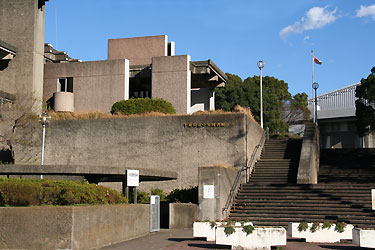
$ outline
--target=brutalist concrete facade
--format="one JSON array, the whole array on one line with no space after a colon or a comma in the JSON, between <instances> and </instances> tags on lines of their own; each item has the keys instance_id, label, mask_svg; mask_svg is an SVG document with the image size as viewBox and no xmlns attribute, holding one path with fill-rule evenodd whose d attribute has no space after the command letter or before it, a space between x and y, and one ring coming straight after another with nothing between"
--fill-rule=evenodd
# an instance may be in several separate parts
<instances>
[{"instance_id":1,"label":"brutalist concrete facade","mask_svg":"<svg viewBox=\"0 0 375 250\"><path fill-rule=\"evenodd\" d=\"M47 61L45 68L44 99L49 100L55 92L61 91L58 84L69 78L72 83L71 91L74 95L74 111L94 111L109 112L111 106L114 102L131 98L141 98L145 97L162 98L171 102L178 114L189 114L197 111L214 110L215 106L215 88L225 84L227 77L211 60L194 62L189 55L174 55L174 42L169 43L166 35L115 39L108 39L108 60L95 62L82 62L68 58L67 53L54 50L51 45L46 44L45 50ZM113 73L108 66L119 60L126 62L125 66ZM107 76L105 79L97 73L97 63L104 67L101 71L103 75ZM67 108L60 111L67 111L72 110Z\"/></svg>"},{"instance_id":2,"label":"brutalist concrete facade","mask_svg":"<svg viewBox=\"0 0 375 250\"><path fill-rule=\"evenodd\" d=\"M0 0L0 28L1 40L17 48L17 52L15 57L7 63L6 67L0 68L0 90L9 93L14 94L21 91L33 93L38 105L36 105L36 111L41 111L42 106L43 84L44 56L44 41L45 19L45 4L46 0Z\"/></svg>"}]
</instances>

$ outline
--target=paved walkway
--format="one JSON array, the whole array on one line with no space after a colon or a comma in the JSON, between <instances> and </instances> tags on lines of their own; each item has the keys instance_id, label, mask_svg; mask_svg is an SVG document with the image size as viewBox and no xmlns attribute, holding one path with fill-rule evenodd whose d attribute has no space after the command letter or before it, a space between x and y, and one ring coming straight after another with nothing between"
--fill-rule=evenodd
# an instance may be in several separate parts
<instances>
[{"instance_id":1,"label":"paved walkway","mask_svg":"<svg viewBox=\"0 0 375 250\"><path fill-rule=\"evenodd\" d=\"M213 242L208 242L198 239L194 239L192 236L192 229L161 229L160 231L149 235L132 240L106 247L102 248L102 250L188 250L227 249L231 249L231 246L217 245ZM364 250L369 248L360 248L350 244L337 244L315 243L307 243L294 240L288 240L287 246L282 246L284 250Z\"/></svg>"}]
</instances>

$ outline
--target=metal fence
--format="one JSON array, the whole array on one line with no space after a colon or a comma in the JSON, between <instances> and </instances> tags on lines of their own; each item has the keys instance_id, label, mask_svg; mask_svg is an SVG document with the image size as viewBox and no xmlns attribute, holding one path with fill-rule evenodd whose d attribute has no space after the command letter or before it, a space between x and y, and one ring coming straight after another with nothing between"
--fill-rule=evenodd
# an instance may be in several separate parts
<instances>
[{"instance_id":1,"label":"metal fence","mask_svg":"<svg viewBox=\"0 0 375 250\"><path fill-rule=\"evenodd\" d=\"M349 86L321 95L317 96L318 111L319 110L332 110L348 108L355 108L355 99L356 101L355 93L356 87L361 83L356 83ZM308 105L309 107L312 111L314 106L315 102L314 98L310 99L309 98Z\"/></svg>"}]
</instances>

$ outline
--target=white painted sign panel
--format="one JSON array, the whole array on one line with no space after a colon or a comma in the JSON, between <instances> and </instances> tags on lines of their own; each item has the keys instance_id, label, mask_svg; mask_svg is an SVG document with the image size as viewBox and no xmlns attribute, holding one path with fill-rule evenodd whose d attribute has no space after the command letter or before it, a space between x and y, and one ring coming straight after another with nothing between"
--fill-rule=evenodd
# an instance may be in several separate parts
<instances>
[{"instance_id":1,"label":"white painted sign panel","mask_svg":"<svg viewBox=\"0 0 375 250\"><path fill-rule=\"evenodd\" d=\"M204 185L203 192L203 198L206 199L214 199L214 185Z\"/></svg>"},{"instance_id":2,"label":"white painted sign panel","mask_svg":"<svg viewBox=\"0 0 375 250\"><path fill-rule=\"evenodd\" d=\"M156 196L153 196L153 194L150 198L150 203L152 204L156 204Z\"/></svg>"},{"instance_id":3,"label":"white painted sign panel","mask_svg":"<svg viewBox=\"0 0 375 250\"><path fill-rule=\"evenodd\" d=\"M138 187L139 185L139 170L127 170L127 186L132 187Z\"/></svg>"}]
</instances>

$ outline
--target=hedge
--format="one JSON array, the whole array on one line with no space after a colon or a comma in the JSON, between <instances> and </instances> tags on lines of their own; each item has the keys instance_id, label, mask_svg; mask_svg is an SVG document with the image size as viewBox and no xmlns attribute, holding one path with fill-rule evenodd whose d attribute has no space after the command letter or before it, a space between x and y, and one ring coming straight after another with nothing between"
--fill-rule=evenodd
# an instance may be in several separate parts
<instances>
[{"instance_id":1,"label":"hedge","mask_svg":"<svg viewBox=\"0 0 375 250\"><path fill-rule=\"evenodd\" d=\"M49 180L45 179L41 180L22 179L14 178L0 178L0 206L24 206L47 205L68 205L87 204L91 205L100 204L110 204L127 203L126 198L116 191L96 184L90 184L85 181L80 182L76 181L71 181Z\"/></svg>"},{"instance_id":2,"label":"hedge","mask_svg":"<svg viewBox=\"0 0 375 250\"><path fill-rule=\"evenodd\" d=\"M167 114L172 114L177 113L171 103L161 98L137 98L135 99L133 98L128 100L122 100L114 103L111 109L111 113L114 114L118 113L126 115L133 114L139 114L151 112L159 112Z\"/></svg>"}]
</instances>

